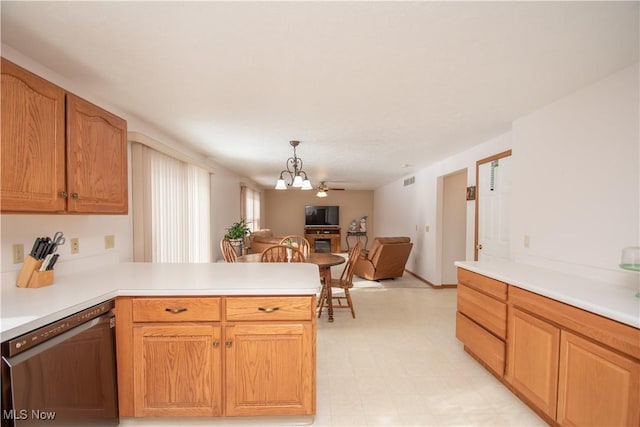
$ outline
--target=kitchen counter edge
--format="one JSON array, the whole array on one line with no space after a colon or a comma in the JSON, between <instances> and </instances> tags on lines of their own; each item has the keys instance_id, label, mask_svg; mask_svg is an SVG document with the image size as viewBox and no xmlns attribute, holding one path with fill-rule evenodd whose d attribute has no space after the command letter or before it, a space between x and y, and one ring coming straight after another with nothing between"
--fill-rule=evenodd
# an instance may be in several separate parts
<instances>
[{"instance_id":1,"label":"kitchen counter edge","mask_svg":"<svg viewBox=\"0 0 640 427\"><path fill-rule=\"evenodd\" d=\"M122 263L84 272L62 275L56 278L53 285L35 289L17 288L14 283L3 283L1 289L2 299L0 317L0 342L6 341L105 301L120 296L262 296L313 295L318 293L320 288L318 267L312 264L300 263L295 264L257 263L233 264L216 263L210 264L174 264ZM212 279L211 274L219 275Z\"/></svg>"},{"instance_id":2,"label":"kitchen counter edge","mask_svg":"<svg viewBox=\"0 0 640 427\"><path fill-rule=\"evenodd\" d=\"M634 295L639 290L631 287L610 284L586 278L515 262L503 261L455 261L455 266L483 275L520 288L587 311L630 326L640 329L640 299Z\"/></svg>"}]
</instances>

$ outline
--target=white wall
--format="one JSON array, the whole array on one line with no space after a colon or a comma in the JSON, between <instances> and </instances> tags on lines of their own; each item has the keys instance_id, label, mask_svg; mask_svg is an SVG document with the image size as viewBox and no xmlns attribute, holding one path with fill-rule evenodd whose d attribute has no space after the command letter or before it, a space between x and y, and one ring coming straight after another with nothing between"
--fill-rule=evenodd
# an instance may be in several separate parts
<instances>
[{"instance_id":1,"label":"white wall","mask_svg":"<svg viewBox=\"0 0 640 427\"><path fill-rule=\"evenodd\" d=\"M441 252L437 235L443 231L437 228L438 216L437 210L438 178L467 168L467 186L475 185L476 167L477 160L511 149L511 133L507 132L488 141L482 143L468 150L415 172L415 184L403 187L404 178L374 190L374 212L376 219L376 236L410 236L414 245L406 268L435 285L442 285ZM475 205L470 200L466 205L467 209L466 222L466 260L473 260ZM425 230L429 225L429 233Z\"/></svg>"},{"instance_id":2,"label":"white wall","mask_svg":"<svg viewBox=\"0 0 640 427\"><path fill-rule=\"evenodd\" d=\"M466 257L466 242L467 202L466 198L467 178L467 171L463 170L443 177L441 178L442 184L441 200L442 212L442 221L437 222L438 226L442 229L442 235L440 241L441 251L441 276L442 284L457 284L457 270L453 263Z\"/></svg>"},{"instance_id":3,"label":"white wall","mask_svg":"<svg viewBox=\"0 0 640 427\"><path fill-rule=\"evenodd\" d=\"M638 275L621 270L617 267L623 246L640 246L640 147L639 68L636 64L514 121L512 131L415 173L416 185L403 188L401 179L375 190L374 205L380 235L410 235L416 245L406 268L437 285L442 284L435 237L442 231L435 228L437 216L437 177L468 167L468 185L475 185L475 161L512 148L513 152L513 193L511 219L511 259L518 261L596 278L614 283L638 283ZM475 205L467 201L467 260L473 259ZM524 249L524 235L530 236L530 249ZM425 225L431 225L429 233L425 232Z\"/></svg>"},{"instance_id":4,"label":"white wall","mask_svg":"<svg viewBox=\"0 0 640 427\"><path fill-rule=\"evenodd\" d=\"M223 260L222 253L220 247L220 242L226 232L226 228L232 224L240 220L242 216L240 210L240 185L243 180L236 174L219 166L211 177L211 198L212 202L211 211L212 223L211 221L212 243L213 254L211 258L215 261Z\"/></svg>"},{"instance_id":5,"label":"white wall","mask_svg":"<svg viewBox=\"0 0 640 427\"><path fill-rule=\"evenodd\" d=\"M626 246L638 246L640 233L640 152L639 69L637 64L516 120L513 125L514 189L512 211L512 257L525 262L572 270L578 273L607 276L606 272L622 272L618 268L622 248ZM530 236L530 249L523 247L524 234Z\"/></svg>"}]
</instances>

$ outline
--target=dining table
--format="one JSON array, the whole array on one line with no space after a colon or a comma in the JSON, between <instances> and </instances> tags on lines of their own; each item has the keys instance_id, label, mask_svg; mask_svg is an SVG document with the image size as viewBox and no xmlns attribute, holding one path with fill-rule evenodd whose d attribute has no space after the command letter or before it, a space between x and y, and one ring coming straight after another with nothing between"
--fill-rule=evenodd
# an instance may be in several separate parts
<instances>
[{"instance_id":1,"label":"dining table","mask_svg":"<svg viewBox=\"0 0 640 427\"><path fill-rule=\"evenodd\" d=\"M344 263L346 261L345 257L337 254L325 252L310 252L305 257L305 262L316 264L319 268L319 274L323 288L320 296L326 295L328 311L328 322L334 322L333 313L332 295L331 284L331 267ZM261 262L261 253L252 253L240 256L236 260L236 262Z\"/></svg>"}]
</instances>

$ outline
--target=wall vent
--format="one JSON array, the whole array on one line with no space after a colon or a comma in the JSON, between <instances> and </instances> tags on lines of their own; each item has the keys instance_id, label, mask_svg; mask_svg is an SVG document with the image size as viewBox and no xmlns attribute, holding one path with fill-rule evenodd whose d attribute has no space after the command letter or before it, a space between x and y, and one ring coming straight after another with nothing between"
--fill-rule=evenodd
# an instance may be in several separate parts
<instances>
[{"instance_id":1,"label":"wall vent","mask_svg":"<svg viewBox=\"0 0 640 427\"><path fill-rule=\"evenodd\" d=\"M415 183L415 176L413 176L404 180L404 185L405 187L409 185L411 185Z\"/></svg>"}]
</instances>

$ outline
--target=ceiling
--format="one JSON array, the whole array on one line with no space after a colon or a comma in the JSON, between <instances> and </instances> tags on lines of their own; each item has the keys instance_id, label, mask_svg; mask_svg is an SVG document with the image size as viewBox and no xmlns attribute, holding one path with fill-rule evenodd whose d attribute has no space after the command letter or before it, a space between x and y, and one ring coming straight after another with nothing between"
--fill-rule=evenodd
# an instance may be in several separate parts
<instances>
[{"instance_id":1,"label":"ceiling","mask_svg":"<svg viewBox=\"0 0 640 427\"><path fill-rule=\"evenodd\" d=\"M513 120L638 61L639 47L639 2L628 2L244 2L15 2L2 0L1 42L91 91L91 96L105 101L241 175L271 189L292 151L288 140L301 140L297 151L314 186L323 181L349 189L373 189L509 130Z\"/></svg>"}]
</instances>

